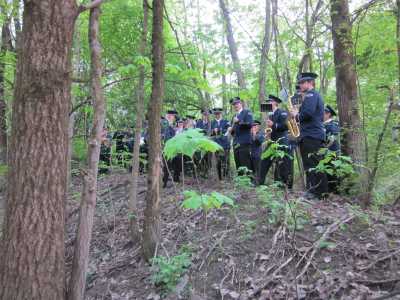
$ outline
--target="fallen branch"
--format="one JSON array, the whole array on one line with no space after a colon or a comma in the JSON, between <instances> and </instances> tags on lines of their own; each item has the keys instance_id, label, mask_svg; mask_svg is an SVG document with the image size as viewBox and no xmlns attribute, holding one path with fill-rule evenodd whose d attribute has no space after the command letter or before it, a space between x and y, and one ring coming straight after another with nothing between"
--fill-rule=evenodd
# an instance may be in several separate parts
<instances>
[{"instance_id":1,"label":"fallen branch","mask_svg":"<svg viewBox=\"0 0 400 300\"><path fill-rule=\"evenodd\" d=\"M319 251L321 242L327 240L330 234L337 230L337 229L340 225L348 222L354 218L354 216L347 216L347 217L337 221L329 226L325 232L323 234L320 239L317 240L310 249L314 249L313 250L306 264L303 268L299 275L296 277L296 281L297 280L303 276L307 271L311 263L318 251Z\"/></svg>"},{"instance_id":2,"label":"fallen branch","mask_svg":"<svg viewBox=\"0 0 400 300\"><path fill-rule=\"evenodd\" d=\"M362 270L360 271L364 271L364 272L368 270L378 263L386 260L398 254L400 254L400 249L398 249L398 250L394 252L384 256L376 260L365 267L360 269Z\"/></svg>"}]
</instances>

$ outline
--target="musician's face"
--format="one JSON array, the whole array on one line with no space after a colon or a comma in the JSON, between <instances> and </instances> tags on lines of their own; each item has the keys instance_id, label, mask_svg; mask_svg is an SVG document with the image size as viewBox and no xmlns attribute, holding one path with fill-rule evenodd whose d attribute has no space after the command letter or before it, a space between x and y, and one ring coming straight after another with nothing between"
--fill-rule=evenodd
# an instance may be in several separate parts
<instances>
[{"instance_id":1,"label":"musician's face","mask_svg":"<svg viewBox=\"0 0 400 300\"><path fill-rule=\"evenodd\" d=\"M314 86L312 82L310 81L304 81L300 83L299 82L300 90L301 92L305 92L310 90L314 88Z\"/></svg>"},{"instance_id":2,"label":"musician's face","mask_svg":"<svg viewBox=\"0 0 400 300\"><path fill-rule=\"evenodd\" d=\"M222 116L222 114L220 113L215 113L215 117L218 121Z\"/></svg>"},{"instance_id":3,"label":"musician's face","mask_svg":"<svg viewBox=\"0 0 400 300\"><path fill-rule=\"evenodd\" d=\"M166 117L167 121L171 123L173 123L175 120L175 115L173 114L167 114Z\"/></svg>"},{"instance_id":4,"label":"musician's face","mask_svg":"<svg viewBox=\"0 0 400 300\"><path fill-rule=\"evenodd\" d=\"M243 103L239 102L235 104L234 105L235 112L236 110L237 112L241 110L242 108L242 104Z\"/></svg>"},{"instance_id":5,"label":"musician's face","mask_svg":"<svg viewBox=\"0 0 400 300\"><path fill-rule=\"evenodd\" d=\"M324 121L326 121L330 119L331 118L331 114L327 112L324 112Z\"/></svg>"}]
</instances>

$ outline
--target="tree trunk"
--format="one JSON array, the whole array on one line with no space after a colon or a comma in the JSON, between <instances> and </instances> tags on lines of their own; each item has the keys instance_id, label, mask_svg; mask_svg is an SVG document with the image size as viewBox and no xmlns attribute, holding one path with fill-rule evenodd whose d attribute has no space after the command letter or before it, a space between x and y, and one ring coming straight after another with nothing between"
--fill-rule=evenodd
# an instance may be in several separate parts
<instances>
[{"instance_id":1,"label":"tree trunk","mask_svg":"<svg viewBox=\"0 0 400 300\"><path fill-rule=\"evenodd\" d=\"M88 143L87 169L84 175L83 189L81 203L79 219L78 232L76 237L73 262L68 294L68 300L80 300L84 299L84 295L86 279L86 271L89 258L89 250L92 233L93 224L97 195L97 179L101 140L105 117L105 100L102 87L101 79L102 75L101 52L101 46L99 40L99 24L100 8L97 7L90 10L89 25L89 38L91 58L91 91L94 102L94 110L93 123L90 137Z\"/></svg>"},{"instance_id":2,"label":"tree trunk","mask_svg":"<svg viewBox=\"0 0 400 300\"><path fill-rule=\"evenodd\" d=\"M234 69L237 76L238 84L240 90L245 90L246 88L246 84L244 75L241 68L240 60L238 55L237 46L233 35L233 31L231 23L231 21L228 9L224 1L225 0L219 0L219 4L222 12L225 23L225 25L227 40L231 55Z\"/></svg>"},{"instance_id":3,"label":"tree trunk","mask_svg":"<svg viewBox=\"0 0 400 300\"><path fill-rule=\"evenodd\" d=\"M164 50L163 27L163 12L164 0L153 0L153 21L152 44L152 70L152 92L148 110L151 117L149 121L149 166L147 182L146 204L143 234L143 251L144 257L148 260L154 256L159 241L160 229L160 211L160 186L161 164L161 140L160 133L161 129L160 122L164 91Z\"/></svg>"},{"instance_id":4,"label":"tree trunk","mask_svg":"<svg viewBox=\"0 0 400 300\"><path fill-rule=\"evenodd\" d=\"M5 164L7 160L7 133L6 110L7 106L5 96L5 75L6 67L5 60L7 52L12 50L12 41L10 29L10 23L9 19L6 19L2 27L1 38L0 61L0 163Z\"/></svg>"},{"instance_id":5,"label":"tree trunk","mask_svg":"<svg viewBox=\"0 0 400 300\"><path fill-rule=\"evenodd\" d=\"M397 50L398 68L398 96L400 96L400 0L396 0L396 12L397 28L396 32Z\"/></svg>"},{"instance_id":6,"label":"tree trunk","mask_svg":"<svg viewBox=\"0 0 400 300\"><path fill-rule=\"evenodd\" d=\"M334 59L336 75L337 102L342 131L342 153L351 157L356 164L365 164L364 141L361 120L360 121L357 86L357 79L355 69L353 53L352 26L349 15L348 0L331 0L331 8L332 30L334 50ZM370 197L366 193L368 190L368 175L365 168L358 168L360 176L359 190L360 194L367 203Z\"/></svg>"},{"instance_id":7,"label":"tree trunk","mask_svg":"<svg viewBox=\"0 0 400 300\"><path fill-rule=\"evenodd\" d=\"M271 0L266 0L265 3L266 6L265 11L265 23L264 34L263 45L261 53L260 65L259 82L259 90L258 97L260 103L265 101L266 95L266 75L267 59L270 46L271 19Z\"/></svg>"},{"instance_id":8,"label":"tree trunk","mask_svg":"<svg viewBox=\"0 0 400 300\"><path fill-rule=\"evenodd\" d=\"M71 81L69 75L71 67L70 55L74 25L77 14L76 2L72 0L59 1L55 0L33 0L25 2L21 40L18 58L13 106L12 125L8 161L9 166L6 214L3 230L0 258L0 300L18 299L49 300L64 299L65 270L64 265L64 202L66 194L68 131L68 116L71 98Z\"/></svg>"},{"instance_id":9,"label":"tree trunk","mask_svg":"<svg viewBox=\"0 0 400 300\"><path fill-rule=\"evenodd\" d=\"M145 85L145 70L143 64L139 68L139 82L137 94L136 122L135 127L135 135L132 164L132 178L129 197L130 217L130 229L133 242L136 241L140 238L139 229L137 205L138 184L140 160L140 149L141 135L144 111ZM147 0L143 0L143 24L140 48L139 52L141 56L145 56L146 54L147 37L148 27L148 5Z\"/></svg>"}]
</instances>

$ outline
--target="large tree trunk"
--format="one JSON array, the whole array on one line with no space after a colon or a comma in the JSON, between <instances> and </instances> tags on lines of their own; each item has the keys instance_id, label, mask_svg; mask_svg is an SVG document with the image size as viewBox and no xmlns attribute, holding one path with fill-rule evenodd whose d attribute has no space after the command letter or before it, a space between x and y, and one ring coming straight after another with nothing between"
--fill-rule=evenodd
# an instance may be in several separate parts
<instances>
[{"instance_id":1,"label":"large tree trunk","mask_svg":"<svg viewBox=\"0 0 400 300\"><path fill-rule=\"evenodd\" d=\"M74 0L31 0L25 2L22 33L17 65L16 82L13 105L12 126L8 160L9 166L7 202L0 257L0 300L18 299L49 300L64 299L65 272L64 267L64 201L66 194L68 131L68 116L71 98L71 84L69 73L71 68L70 53L75 20L77 15L77 8Z\"/></svg>"},{"instance_id":2,"label":"large tree trunk","mask_svg":"<svg viewBox=\"0 0 400 300\"><path fill-rule=\"evenodd\" d=\"M270 46L271 26L271 0L266 0L265 3L266 6L265 11L265 21L264 34L263 45L261 53L259 77L259 90L258 97L260 103L265 101L266 95L266 75L267 59Z\"/></svg>"},{"instance_id":3,"label":"large tree trunk","mask_svg":"<svg viewBox=\"0 0 400 300\"><path fill-rule=\"evenodd\" d=\"M12 50L12 41L10 29L10 20L6 19L3 24L1 34L0 62L0 163L6 163L7 159L7 136L6 109L7 107L5 97L5 74L6 68L5 59L7 52Z\"/></svg>"},{"instance_id":4,"label":"large tree trunk","mask_svg":"<svg viewBox=\"0 0 400 300\"><path fill-rule=\"evenodd\" d=\"M331 8L332 30L334 50L334 59L336 75L337 102L342 131L342 153L351 157L356 164L365 164L364 141L360 117L357 88L357 81L353 53L352 26L349 15L348 0L331 0ZM359 190L362 196L366 196L364 201L368 201L369 195L365 194L368 189L368 183L367 181L368 175L365 168L359 168L360 176Z\"/></svg>"},{"instance_id":5,"label":"large tree trunk","mask_svg":"<svg viewBox=\"0 0 400 300\"><path fill-rule=\"evenodd\" d=\"M145 70L143 64L139 68L139 83L137 93L136 118L135 131L132 168L132 178L129 197L130 217L130 227L132 238L135 241L139 239L139 230L138 217L137 204L138 184L140 160L140 147L142 127L144 111L145 91ZM143 24L140 48L139 51L141 56L145 56L146 54L147 37L148 29L148 5L147 0L143 0Z\"/></svg>"},{"instance_id":6,"label":"large tree trunk","mask_svg":"<svg viewBox=\"0 0 400 300\"><path fill-rule=\"evenodd\" d=\"M101 55L101 46L99 40L99 24L100 8L97 7L90 10L89 27L89 39L91 55L91 87L92 97L94 101L94 114L91 135L88 142L88 146L87 169L84 175L84 180L79 219L78 231L75 243L74 256L68 295L68 300L80 300L84 299L84 295L86 279L86 271L89 258L89 250L92 234L93 222L97 196L97 180L101 141L105 117L105 101L101 81L102 74Z\"/></svg>"},{"instance_id":7,"label":"large tree trunk","mask_svg":"<svg viewBox=\"0 0 400 300\"><path fill-rule=\"evenodd\" d=\"M233 35L233 31L229 12L224 0L219 0L219 4L222 12L225 24L226 34L228 44L230 51L233 64L235 72L237 76L238 83L239 89L244 90L246 89L246 84L244 75L241 68L240 60L238 54L236 42Z\"/></svg>"},{"instance_id":8,"label":"large tree trunk","mask_svg":"<svg viewBox=\"0 0 400 300\"><path fill-rule=\"evenodd\" d=\"M160 133L161 129L160 122L164 91L164 50L163 27L163 12L164 0L153 0L153 21L152 44L152 79L152 92L148 110L151 117L149 120L149 166L147 184L146 203L144 224L143 233L143 251L144 257L148 260L153 257L159 240L160 230L160 210L160 185L161 163L161 138Z\"/></svg>"}]
</instances>

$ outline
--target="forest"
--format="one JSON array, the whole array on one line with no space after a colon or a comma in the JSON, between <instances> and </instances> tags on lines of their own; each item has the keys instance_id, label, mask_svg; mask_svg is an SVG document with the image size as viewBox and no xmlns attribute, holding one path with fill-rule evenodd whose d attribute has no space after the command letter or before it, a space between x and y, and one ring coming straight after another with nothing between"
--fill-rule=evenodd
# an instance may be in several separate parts
<instances>
[{"instance_id":1,"label":"forest","mask_svg":"<svg viewBox=\"0 0 400 300\"><path fill-rule=\"evenodd\" d=\"M51 0L0 0L0 300L143 300L358 299L400 299L400 63L400 0Z\"/></svg>"}]
</instances>

